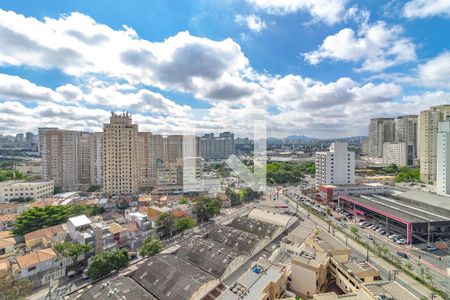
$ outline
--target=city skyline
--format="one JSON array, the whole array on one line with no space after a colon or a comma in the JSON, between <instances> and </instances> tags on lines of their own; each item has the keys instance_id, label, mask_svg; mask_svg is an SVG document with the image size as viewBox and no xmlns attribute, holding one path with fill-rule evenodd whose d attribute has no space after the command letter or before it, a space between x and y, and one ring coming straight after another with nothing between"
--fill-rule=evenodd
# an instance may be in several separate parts
<instances>
[{"instance_id":1,"label":"city skyline","mask_svg":"<svg viewBox=\"0 0 450 300\"><path fill-rule=\"evenodd\" d=\"M0 134L34 131L39 127L56 127L86 131L100 131L111 111L130 111L135 121L143 130L163 134L175 134L196 128L204 132L232 131L238 136L250 136L249 120L267 118L268 136L283 137L295 134L323 138L367 135L367 119L378 117L391 117L419 113L430 106L449 103L449 41L440 35L450 15L450 6L445 0L432 4L418 0L358 4L348 0L333 0L325 7L319 2L294 0L277 3L259 0L183 3L181 2L137 3L124 9L125 2L104 2L91 4L69 3L3 3L0 9L0 37L8 42L0 45Z\"/></svg>"}]
</instances>

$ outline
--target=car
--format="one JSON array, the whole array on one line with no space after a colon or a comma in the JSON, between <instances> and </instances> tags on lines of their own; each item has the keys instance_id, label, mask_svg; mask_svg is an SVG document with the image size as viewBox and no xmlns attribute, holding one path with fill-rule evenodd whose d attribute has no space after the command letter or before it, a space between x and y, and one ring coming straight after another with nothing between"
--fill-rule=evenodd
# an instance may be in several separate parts
<instances>
[{"instance_id":1,"label":"car","mask_svg":"<svg viewBox=\"0 0 450 300\"><path fill-rule=\"evenodd\" d=\"M370 240L374 240L373 239L372 235L371 235L367 233L363 233L363 236Z\"/></svg>"},{"instance_id":2,"label":"car","mask_svg":"<svg viewBox=\"0 0 450 300\"><path fill-rule=\"evenodd\" d=\"M406 244L407 242L407 241L403 239L399 239L395 241L395 243L400 244Z\"/></svg>"},{"instance_id":3,"label":"car","mask_svg":"<svg viewBox=\"0 0 450 300\"><path fill-rule=\"evenodd\" d=\"M397 255L398 255L402 257L403 258L408 259L409 258L407 254L403 252L399 251L398 250Z\"/></svg>"},{"instance_id":4,"label":"car","mask_svg":"<svg viewBox=\"0 0 450 300\"><path fill-rule=\"evenodd\" d=\"M392 234L388 236L389 239L393 241L395 241L398 237L398 235L394 234Z\"/></svg>"},{"instance_id":5,"label":"car","mask_svg":"<svg viewBox=\"0 0 450 300\"><path fill-rule=\"evenodd\" d=\"M433 245L427 245L426 248L427 251L436 251L437 249L438 248Z\"/></svg>"},{"instance_id":6,"label":"car","mask_svg":"<svg viewBox=\"0 0 450 300\"><path fill-rule=\"evenodd\" d=\"M382 230L378 232L381 236L382 235L386 234L386 231L384 230Z\"/></svg>"}]
</instances>

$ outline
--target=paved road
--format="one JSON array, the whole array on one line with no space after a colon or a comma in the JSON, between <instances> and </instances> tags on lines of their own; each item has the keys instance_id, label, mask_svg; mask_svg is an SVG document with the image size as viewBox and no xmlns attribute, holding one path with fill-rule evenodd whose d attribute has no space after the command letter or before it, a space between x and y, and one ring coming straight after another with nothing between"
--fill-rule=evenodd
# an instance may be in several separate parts
<instances>
[{"instance_id":1,"label":"paved road","mask_svg":"<svg viewBox=\"0 0 450 300\"><path fill-rule=\"evenodd\" d=\"M419 297L425 297L429 298L432 292L426 287L411 278L407 275L400 272L396 277L396 281L409 289L414 294ZM379 269L385 279L389 279L389 273L396 269L395 267L384 260L371 254L369 256L369 260L373 265ZM366 249L359 244L355 242L351 239L348 239L347 242L348 246L352 248L352 256L361 259L365 259L367 253ZM324 230L328 230L328 224L324 221L311 213L309 219L316 223L317 225L322 227ZM280 194L280 199L287 200L290 206L294 208L298 204L291 198ZM346 238L344 234L338 231L335 231L335 236L342 242L346 243ZM299 206L299 212L307 217L308 213L302 206ZM441 299L443 298L435 297L435 299Z\"/></svg>"}]
</instances>

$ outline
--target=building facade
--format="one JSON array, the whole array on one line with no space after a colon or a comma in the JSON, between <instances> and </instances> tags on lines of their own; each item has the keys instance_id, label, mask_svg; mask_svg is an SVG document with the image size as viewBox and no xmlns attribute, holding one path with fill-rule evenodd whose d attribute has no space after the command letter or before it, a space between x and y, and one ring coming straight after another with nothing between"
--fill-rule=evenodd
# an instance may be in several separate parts
<instances>
[{"instance_id":1,"label":"building facade","mask_svg":"<svg viewBox=\"0 0 450 300\"><path fill-rule=\"evenodd\" d=\"M207 159L226 159L235 152L235 147L234 134L230 132L224 132L220 133L218 137L214 136L214 133L206 134L200 138L200 153L202 158Z\"/></svg>"},{"instance_id":2,"label":"building facade","mask_svg":"<svg viewBox=\"0 0 450 300\"><path fill-rule=\"evenodd\" d=\"M138 151L138 126L132 123L131 116L127 113L119 114L111 113L110 124L104 124L103 141L103 187L105 192L111 194L134 194L139 191L137 156Z\"/></svg>"},{"instance_id":3,"label":"building facade","mask_svg":"<svg viewBox=\"0 0 450 300\"><path fill-rule=\"evenodd\" d=\"M315 178L316 180L316 189L322 185L337 184L355 184L355 153L348 151L347 147L348 147L347 143L336 142L331 144L330 148L328 152L316 152L315 158L316 174Z\"/></svg>"},{"instance_id":4,"label":"building facade","mask_svg":"<svg viewBox=\"0 0 450 300\"><path fill-rule=\"evenodd\" d=\"M8 202L14 199L25 199L27 198L40 199L51 196L54 190L54 185L53 181L49 180L45 181L32 181L12 180L0 182L0 202Z\"/></svg>"},{"instance_id":5,"label":"building facade","mask_svg":"<svg viewBox=\"0 0 450 300\"><path fill-rule=\"evenodd\" d=\"M383 153L383 144L386 142L393 142L395 139L395 118L376 118L370 120L369 127L369 131L368 138L369 142L368 149L368 153L370 157L376 157L381 158Z\"/></svg>"},{"instance_id":6,"label":"building facade","mask_svg":"<svg viewBox=\"0 0 450 300\"><path fill-rule=\"evenodd\" d=\"M436 193L440 195L449 196L450 194L450 119L439 123L438 127L437 140L437 149L436 168L437 172L436 177Z\"/></svg>"},{"instance_id":7,"label":"building facade","mask_svg":"<svg viewBox=\"0 0 450 300\"><path fill-rule=\"evenodd\" d=\"M441 105L439 106L434 106L429 109L420 112L419 123L419 142L418 140L419 148L420 172L421 181L429 183L435 183L436 181L437 146L437 135L439 122L445 121L450 114L450 105Z\"/></svg>"},{"instance_id":8,"label":"building facade","mask_svg":"<svg viewBox=\"0 0 450 300\"><path fill-rule=\"evenodd\" d=\"M413 166L415 161L414 156L414 143L398 142L385 142L383 145L383 164L394 164L398 166Z\"/></svg>"}]
</instances>

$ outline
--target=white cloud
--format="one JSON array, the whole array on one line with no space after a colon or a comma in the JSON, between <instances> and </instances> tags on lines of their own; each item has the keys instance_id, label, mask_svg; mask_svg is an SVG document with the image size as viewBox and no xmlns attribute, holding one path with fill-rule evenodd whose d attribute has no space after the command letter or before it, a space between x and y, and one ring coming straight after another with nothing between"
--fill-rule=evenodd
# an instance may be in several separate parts
<instances>
[{"instance_id":1,"label":"white cloud","mask_svg":"<svg viewBox=\"0 0 450 300\"><path fill-rule=\"evenodd\" d=\"M263 21L260 17L253 15L246 15L248 16L240 15L236 15L235 18L235 22L241 25L243 25L247 26L249 30L256 32L260 32L268 27L267 26L267 25L264 20Z\"/></svg>"},{"instance_id":2,"label":"white cloud","mask_svg":"<svg viewBox=\"0 0 450 300\"><path fill-rule=\"evenodd\" d=\"M436 57L419 66L418 69L418 73L417 84L424 86L442 88L450 90L450 52L447 51L442 53Z\"/></svg>"},{"instance_id":3,"label":"white cloud","mask_svg":"<svg viewBox=\"0 0 450 300\"><path fill-rule=\"evenodd\" d=\"M280 136L299 133L330 137L365 134L367 120L388 110L391 114L417 112L418 99L403 99L401 87L392 83L357 82L345 77L332 82L323 82L293 74L272 75L255 71L237 43L231 39L217 41L193 36L187 32L181 32L160 42L153 42L142 39L132 28L125 26L120 30L115 30L79 13L75 13L55 19L49 18L39 20L0 10L0 40L8 42L0 44L0 65L26 66L45 69L56 68L67 74L74 76L75 80L53 90L14 76L4 75L0 79L0 102L0 132L16 132L35 129L40 126L58 126L80 130L99 130L108 117L110 110L130 110L134 112L133 119L144 130L161 133L181 132L195 127L209 130L221 128L243 133L249 128L249 120L264 116L270 107L277 111L267 116L271 133ZM334 37L337 44L324 43L311 58L314 64L327 58L359 62L363 62L362 68L373 70L415 59L414 45L402 35L401 28L380 23L368 26L362 14L361 28L358 34L345 29ZM209 102L213 108L207 110L205 118L201 118L188 106L179 104L164 96L166 92L183 93ZM17 96L17 89L24 94Z\"/></svg>"},{"instance_id":4,"label":"white cloud","mask_svg":"<svg viewBox=\"0 0 450 300\"><path fill-rule=\"evenodd\" d=\"M305 60L309 63L315 65L326 59L354 62L362 62L362 66L357 70L361 71L378 72L393 66L416 60L415 45L411 40L403 36L403 30L401 26L389 26L385 23L380 21L372 25L363 24L357 34L352 28L344 28L334 35L327 36L317 50L304 54Z\"/></svg>"},{"instance_id":5,"label":"white cloud","mask_svg":"<svg viewBox=\"0 0 450 300\"><path fill-rule=\"evenodd\" d=\"M0 73L0 100L12 100L35 101L62 101L63 99L59 94L55 92L51 89L45 87L39 86L25 79L15 76Z\"/></svg>"},{"instance_id":6,"label":"white cloud","mask_svg":"<svg viewBox=\"0 0 450 300\"><path fill-rule=\"evenodd\" d=\"M425 18L435 16L439 16L450 17L450 0L413 0L406 3L403 8L403 15L408 18Z\"/></svg>"},{"instance_id":7,"label":"white cloud","mask_svg":"<svg viewBox=\"0 0 450 300\"><path fill-rule=\"evenodd\" d=\"M248 0L246 1L255 6L256 8L264 10L272 14L278 14L282 15L304 11L311 15L314 22L323 22L329 25L333 25L341 21L345 18L347 0L279 0L275 1L271 0Z\"/></svg>"}]
</instances>

